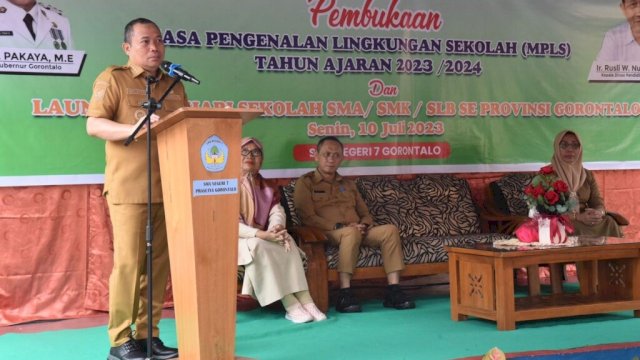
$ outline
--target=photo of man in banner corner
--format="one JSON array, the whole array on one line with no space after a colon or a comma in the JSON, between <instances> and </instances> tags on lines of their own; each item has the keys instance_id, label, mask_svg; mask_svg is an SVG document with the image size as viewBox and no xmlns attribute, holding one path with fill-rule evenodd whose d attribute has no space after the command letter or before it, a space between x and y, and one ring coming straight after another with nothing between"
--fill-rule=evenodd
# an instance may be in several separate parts
<instances>
[{"instance_id":1,"label":"photo of man in banner corner","mask_svg":"<svg viewBox=\"0 0 640 360\"><path fill-rule=\"evenodd\" d=\"M39 3L34 0L0 0L0 48L29 48L40 49L73 50L73 44L69 20L62 15L62 11L52 6Z\"/></svg>"}]
</instances>

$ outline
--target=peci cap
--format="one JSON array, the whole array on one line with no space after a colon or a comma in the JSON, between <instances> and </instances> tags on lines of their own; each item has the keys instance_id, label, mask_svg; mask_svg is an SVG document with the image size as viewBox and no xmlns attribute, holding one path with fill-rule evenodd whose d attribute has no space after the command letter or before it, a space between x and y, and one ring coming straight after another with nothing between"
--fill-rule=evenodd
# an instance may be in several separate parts
<instances>
[{"instance_id":1,"label":"peci cap","mask_svg":"<svg viewBox=\"0 0 640 360\"><path fill-rule=\"evenodd\" d=\"M241 139L241 148L248 144L252 142L256 145L256 147L262 151L263 149L263 147L260 141L253 137L245 137Z\"/></svg>"}]
</instances>

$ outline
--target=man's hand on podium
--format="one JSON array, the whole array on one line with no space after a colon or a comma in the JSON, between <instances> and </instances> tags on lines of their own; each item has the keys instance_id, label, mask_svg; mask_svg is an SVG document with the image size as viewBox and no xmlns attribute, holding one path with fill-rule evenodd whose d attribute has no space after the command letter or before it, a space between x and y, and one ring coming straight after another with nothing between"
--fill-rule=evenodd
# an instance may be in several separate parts
<instances>
[{"instance_id":1,"label":"man's hand on podium","mask_svg":"<svg viewBox=\"0 0 640 360\"><path fill-rule=\"evenodd\" d=\"M159 121L160 119L159 115L155 114L152 114L150 120L151 118L151 124L152 124ZM136 129L145 118L146 116L146 114L141 117L140 117L136 123L133 127L133 129Z\"/></svg>"}]
</instances>

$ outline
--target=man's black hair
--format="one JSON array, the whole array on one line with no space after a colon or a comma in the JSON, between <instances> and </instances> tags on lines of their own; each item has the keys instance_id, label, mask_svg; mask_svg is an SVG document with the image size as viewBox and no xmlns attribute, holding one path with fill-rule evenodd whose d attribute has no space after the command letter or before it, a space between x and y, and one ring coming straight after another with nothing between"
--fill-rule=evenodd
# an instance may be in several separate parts
<instances>
[{"instance_id":1,"label":"man's black hair","mask_svg":"<svg viewBox=\"0 0 640 360\"><path fill-rule=\"evenodd\" d=\"M316 148L318 152L323 144L327 141L334 141L338 143L343 150L344 150L344 146L340 140L337 137L333 136L327 136L323 137L318 141L317 146Z\"/></svg>"},{"instance_id":2,"label":"man's black hair","mask_svg":"<svg viewBox=\"0 0 640 360\"><path fill-rule=\"evenodd\" d=\"M151 24L155 26L159 31L159 29L158 25L154 22L148 19L144 18L137 18L132 20L128 23L127 24L124 29L124 42L130 44L131 39L134 25L139 24Z\"/></svg>"}]
</instances>

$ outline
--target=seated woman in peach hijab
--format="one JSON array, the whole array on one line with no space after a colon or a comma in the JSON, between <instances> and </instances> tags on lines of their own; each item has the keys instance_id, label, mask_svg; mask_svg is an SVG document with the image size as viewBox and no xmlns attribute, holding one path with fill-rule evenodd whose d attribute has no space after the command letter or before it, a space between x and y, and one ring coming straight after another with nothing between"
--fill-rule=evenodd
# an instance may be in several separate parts
<instances>
[{"instance_id":1,"label":"seated woman in peach hijab","mask_svg":"<svg viewBox=\"0 0 640 360\"><path fill-rule=\"evenodd\" d=\"M238 252L238 264L245 267L242 294L247 294L257 299L262 307L280 300L286 309L285 318L295 323L326 320L326 315L317 308L310 295L303 267L302 258L304 254L297 246L286 230L286 216L283 208L279 203L279 194L277 188L271 186L259 173L263 160L262 144L256 138L243 138L241 142L242 175L239 188L240 200L240 214Z\"/></svg>"},{"instance_id":2,"label":"seated woman in peach hijab","mask_svg":"<svg viewBox=\"0 0 640 360\"><path fill-rule=\"evenodd\" d=\"M577 133L571 130L565 130L557 134L554 141L554 152L551 163L555 171L568 185L572 195L576 196L579 203L579 210L569 215L575 228L574 235L586 235L619 237L623 236L622 230L612 216L607 213L599 189L592 172L584 168L582 163L583 149L582 143Z\"/></svg>"}]
</instances>

